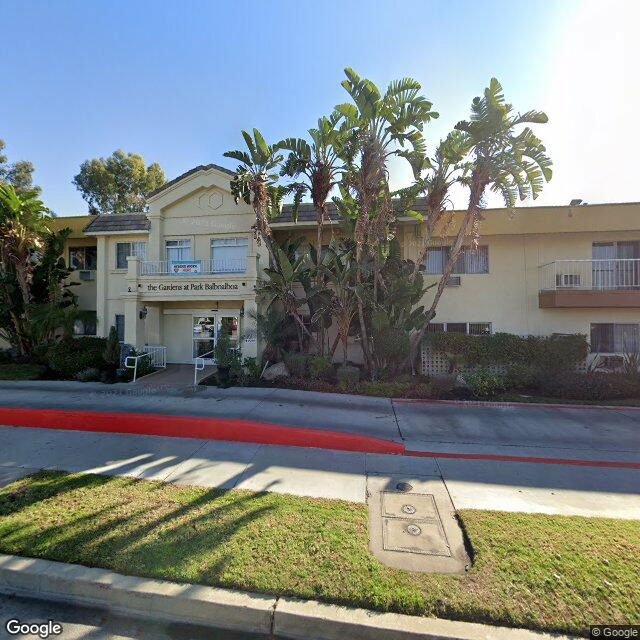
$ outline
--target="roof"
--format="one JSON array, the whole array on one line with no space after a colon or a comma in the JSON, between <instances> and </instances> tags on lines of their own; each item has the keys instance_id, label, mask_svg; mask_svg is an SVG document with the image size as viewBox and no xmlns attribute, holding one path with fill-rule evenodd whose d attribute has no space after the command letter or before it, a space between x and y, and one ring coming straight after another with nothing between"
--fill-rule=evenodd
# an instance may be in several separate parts
<instances>
[{"instance_id":1,"label":"roof","mask_svg":"<svg viewBox=\"0 0 640 640\"><path fill-rule=\"evenodd\" d=\"M156 195L172 186L187 177L198 172L212 169L216 169L231 176L235 175L234 172L219 165L211 163L206 165L199 165L193 168L171 180L165 183L160 187L148 193L146 197L149 198Z\"/></svg>"},{"instance_id":2,"label":"roof","mask_svg":"<svg viewBox=\"0 0 640 640\"><path fill-rule=\"evenodd\" d=\"M60 216L48 218L46 222L48 228L52 231L59 231L62 229L67 228L71 229L70 238L81 238L84 234L84 229L88 223L92 220L92 216L86 215L82 215L78 216Z\"/></svg>"},{"instance_id":3,"label":"roof","mask_svg":"<svg viewBox=\"0 0 640 640\"><path fill-rule=\"evenodd\" d=\"M107 233L135 231L148 231L150 227L150 223L145 214L102 214L94 217L93 219L84 229L85 233Z\"/></svg>"},{"instance_id":4,"label":"roof","mask_svg":"<svg viewBox=\"0 0 640 640\"><path fill-rule=\"evenodd\" d=\"M299 205L298 211L297 222L301 223L308 222L316 222L316 211L312 203L303 203ZM282 213L271 221L272 224L285 223L293 223L293 212L294 208L292 204L285 204L282 209ZM336 205L331 201L327 206L327 221L332 222L340 222L340 216ZM426 212L426 200L423 198L417 198L412 209L418 212ZM400 212L400 200L394 198L393 205L396 212Z\"/></svg>"}]
</instances>

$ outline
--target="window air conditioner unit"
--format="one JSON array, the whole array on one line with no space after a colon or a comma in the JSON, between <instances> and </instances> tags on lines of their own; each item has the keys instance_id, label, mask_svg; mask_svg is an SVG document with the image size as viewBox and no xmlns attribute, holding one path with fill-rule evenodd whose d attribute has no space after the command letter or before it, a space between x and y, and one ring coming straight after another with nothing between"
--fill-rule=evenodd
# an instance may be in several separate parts
<instances>
[{"instance_id":1,"label":"window air conditioner unit","mask_svg":"<svg viewBox=\"0 0 640 640\"><path fill-rule=\"evenodd\" d=\"M461 277L459 276L451 276L447 279L446 284L446 286L450 287L455 286L461 286Z\"/></svg>"},{"instance_id":2,"label":"window air conditioner unit","mask_svg":"<svg viewBox=\"0 0 640 640\"><path fill-rule=\"evenodd\" d=\"M95 271L89 270L80 270L79 273L79 279L82 281L91 281L95 280Z\"/></svg>"},{"instance_id":3,"label":"window air conditioner unit","mask_svg":"<svg viewBox=\"0 0 640 640\"><path fill-rule=\"evenodd\" d=\"M556 288L572 288L579 287L581 279L580 274L556 274Z\"/></svg>"}]
</instances>

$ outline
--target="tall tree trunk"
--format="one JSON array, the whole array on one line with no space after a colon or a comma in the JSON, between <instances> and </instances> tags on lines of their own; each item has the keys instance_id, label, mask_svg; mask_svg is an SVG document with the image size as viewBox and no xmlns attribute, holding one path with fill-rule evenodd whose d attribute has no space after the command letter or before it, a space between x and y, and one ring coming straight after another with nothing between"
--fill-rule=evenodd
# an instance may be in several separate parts
<instances>
[{"instance_id":1,"label":"tall tree trunk","mask_svg":"<svg viewBox=\"0 0 640 640\"><path fill-rule=\"evenodd\" d=\"M429 309L425 313L425 323L421 330L412 337L409 357L413 376L415 374L415 364L418 352L428 326L436 314L437 306L458 258L468 229L472 229L481 214L480 203L487 182L478 178L478 182L472 182L468 207L454 242L450 249L448 260Z\"/></svg>"}]
</instances>

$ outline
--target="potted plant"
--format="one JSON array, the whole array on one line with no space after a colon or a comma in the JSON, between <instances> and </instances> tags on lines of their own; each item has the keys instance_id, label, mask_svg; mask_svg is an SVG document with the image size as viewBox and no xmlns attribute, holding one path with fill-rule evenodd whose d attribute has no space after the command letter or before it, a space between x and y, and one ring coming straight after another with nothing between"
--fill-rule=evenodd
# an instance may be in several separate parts
<instances>
[{"instance_id":1,"label":"potted plant","mask_svg":"<svg viewBox=\"0 0 640 640\"><path fill-rule=\"evenodd\" d=\"M238 349L231 346L230 336L224 333L218 336L213 352L217 367L217 376L219 384L224 387L228 386L232 372L237 373L241 366L241 355Z\"/></svg>"}]
</instances>

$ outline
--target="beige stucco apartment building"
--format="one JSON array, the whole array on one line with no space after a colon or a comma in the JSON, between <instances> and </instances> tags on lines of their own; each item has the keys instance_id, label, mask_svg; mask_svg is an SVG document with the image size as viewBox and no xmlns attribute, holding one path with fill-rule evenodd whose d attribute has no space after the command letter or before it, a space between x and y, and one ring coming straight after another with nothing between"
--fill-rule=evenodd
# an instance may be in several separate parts
<instances>
[{"instance_id":1,"label":"beige stucco apartment building","mask_svg":"<svg viewBox=\"0 0 640 640\"><path fill-rule=\"evenodd\" d=\"M73 228L64 257L78 270L71 276L82 284L74 288L84 309L95 311L96 324L87 323L83 331L106 337L111 325L116 326L122 340L135 346L163 345L169 363L191 363L196 356L209 354L220 331L228 332L247 357L259 355L255 316L257 305L254 288L268 260L266 250L257 245L250 228L255 219L251 206L235 204L229 190L230 171L215 165L199 166L168 183L148 197L148 214L56 218L54 226ZM505 332L520 334L584 333L590 338L593 352L613 354L640 349L640 203L488 209L478 252L464 251L440 303L434 329L475 334ZM304 205L295 224L287 207L271 225L277 238L315 235L315 213L309 205ZM421 240L421 224L412 219L400 220L398 234L405 258L414 258ZM426 262L426 279L437 280L447 256L448 238L435 239ZM336 211L331 209L324 236L326 243L340 230ZM359 346L350 347L351 359L360 360Z\"/></svg>"}]
</instances>

